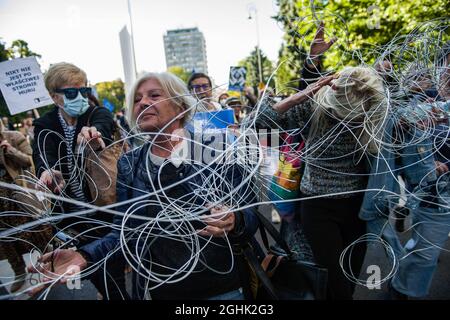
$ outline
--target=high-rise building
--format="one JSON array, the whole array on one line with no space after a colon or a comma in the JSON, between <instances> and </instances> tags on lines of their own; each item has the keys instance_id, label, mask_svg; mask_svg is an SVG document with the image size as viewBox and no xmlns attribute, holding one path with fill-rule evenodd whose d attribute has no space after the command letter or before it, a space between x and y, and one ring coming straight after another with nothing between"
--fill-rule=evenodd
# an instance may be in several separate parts
<instances>
[{"instance_id":1,"label":"high-rise building","mask_svg":"<svg viewBox=\"0 0 450 320\"><path fill-rule=\"evenodd\" d=\"M182 29L168 30L164 38L165 55L167 68L174 66L178 66L182 67L189 72L197 72L208 73L207 65L206 46L203 34L196 28L190 28L186 29Z\"/></svg>"}]
</instances>

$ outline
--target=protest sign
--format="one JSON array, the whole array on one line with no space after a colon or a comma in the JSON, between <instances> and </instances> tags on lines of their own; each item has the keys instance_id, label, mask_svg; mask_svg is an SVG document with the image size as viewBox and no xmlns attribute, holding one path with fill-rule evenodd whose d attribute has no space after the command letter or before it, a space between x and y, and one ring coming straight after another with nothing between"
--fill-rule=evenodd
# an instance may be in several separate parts
<instances>
[{"instance_id":1,"label":"protest sign","mask_svg":"<svg viewBox=\"0 0 450 320\"><path fill-rule=\"evenodd\" d=\"M115 111L114 110L114 104L111 103L108 99L104 98L102 102L103 102L103 106L109 110L111 112Z\"/></svg>"},{"instance_id":2,"label":"protest sign","mask_svg":"<svg viewBox=\"0 0 450 320\"><path fill-rule=\"evenodd\" d=\"M245 86L246 81L246 77L247 71L245 67L230 67L229 84L229 91L235 91L242 92Z\"/></svg>"},{"instance_id":3,"label":"protest sign","mask_svg":"<svg viewBox=\"0 0 450 320\"><path fill-rule=\"evenodd\" d=\"M35 57L28 57L0 62L0 88L9 110L12 115L51 104L54 103L45 87L42 73Z\"/></svg>"},{"instance_id":4,"label":"protest sign","mask_svg":"<svg viewBox=\"0 0 450 320\"><path fill-rule=\"evenodd\" d=\"M234 124L234 111L230 109L226 110L207 112L196 112L191 122L193 127L196 132L202 132L210 130L221 129L225 129L229 126Z\"/></svg>"}]
</instances>

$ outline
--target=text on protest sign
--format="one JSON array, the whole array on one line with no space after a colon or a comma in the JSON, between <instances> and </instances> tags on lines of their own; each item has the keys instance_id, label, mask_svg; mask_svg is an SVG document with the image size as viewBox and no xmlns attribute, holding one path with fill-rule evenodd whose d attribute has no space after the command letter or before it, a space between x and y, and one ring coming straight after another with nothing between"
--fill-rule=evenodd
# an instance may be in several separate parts
<instances>
[{"instance_id":1,"label":"text on protest sign","mask_svg":"<svg viewBox=\"0 0 450 320\"><path fill-rule=\"evenodd\" d=\"M246 77L247 71L245 67L230 67L229 83L229 87L228 90L231 91L237 91L241 92L244 89L246 81Z\"/></svg>"},{"instance_id":2,"label":"text on protest sign","mask_svg":"<svg viewBox=\"0 0 450 320\"><path fill-rule=\"evenodd\" d=\"M45 87L42 73L35 57L26 57L28 58L23 58L6 61L0 63L0 88L4 97L11 115L48 105L53 103Z\"/></svg>"}]
</instances>

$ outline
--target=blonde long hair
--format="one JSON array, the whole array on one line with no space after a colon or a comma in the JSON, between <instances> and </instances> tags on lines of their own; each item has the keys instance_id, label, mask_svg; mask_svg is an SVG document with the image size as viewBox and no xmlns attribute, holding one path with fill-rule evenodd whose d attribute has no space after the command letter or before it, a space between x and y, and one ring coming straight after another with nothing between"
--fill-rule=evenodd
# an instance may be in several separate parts
<instances>
[{"instance_id":1,"label":"blonde long hair","mask_svg":"<svg viewBox=\"0 0 450 320\"><path fill-rule=\"evenodd\" d=\"M312 139L316 138L324 133L327 121L326 117L330 117L335 118L342 123L347 124L351 127L358 123L357 145L370 153L374 154L378 153L387 111L388 107L386 93L382 79L373 69L366 67L346 67L339 74L332 87L328 86L323 87L315 94L313 104L315 111L312 120L311 128L308 136Z\"/></svg>"}]
</instances>

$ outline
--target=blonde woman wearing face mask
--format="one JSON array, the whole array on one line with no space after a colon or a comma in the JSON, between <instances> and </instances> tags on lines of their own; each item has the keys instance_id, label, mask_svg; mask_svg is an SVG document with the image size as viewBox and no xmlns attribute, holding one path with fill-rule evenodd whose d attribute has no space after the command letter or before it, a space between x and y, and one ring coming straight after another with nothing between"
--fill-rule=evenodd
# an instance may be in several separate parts
<instances>
[{"instance_id":1,"label":"blonde woman wearing face mask","mask_svg":"<svg viewBox=\"0 0 450 320\"><path fill-rule=\"evenodd\" d=\"M342 251L366 232L366 225L358 216L368 179L369 172L366 162L368 156L377 154L379 150L378 142L383 133L384 120L387 107L382 79L371 69L363 67L347 67L337 75L323 78L302 91L277 103L270 102L268 98L263 102L261 114L257 118L257 125L285 129L300 128L306 142L302 157L305 164L305 168L300 187L303 198L311 198L301 201L299 216L316 261L329 269L328 298L333 299L352 299L354 284L344 276L339 261ZM365 245L357 245L352 252L350 265L345 268L358 277L366 251Z\"/></svg>"},{"instance_id":2,"label":"blonde woman wearing face mask","mask_svg":"<svg viewBox=\"0 0 450 320\"><path fill-rule=\"evenodd\" d=\"M82 157L77 152L80 146L85 145L93 150L99 151L111 144L114 125L112 114L104 107L90 106L89 101L92 91L87 85L87 75L82 69L70 63L62 62L51 66L45 75L45 84L54 102L54 108L35 121L34 126L33 158L40 187L54 193L81 203L92 203L86 176L84 172ZM125 288L125 281L123 273L125 264L122 260L105 266L111 277L104 277L104 273L99 269L91 279L104 298L108 295L110 299L122 299ZM109 233L110 228L93 223L83 217L78 218L63 218L56 226L57 230L63 229L76 235L81 245L86 244ZM82 205L74 204L67 202L58 202L54 209L54 213L70 213L77 212L87 209ZM100 212L96 212L88 218L108 223L112 222L112 216Z\"/></svg>"}]
</instances>

